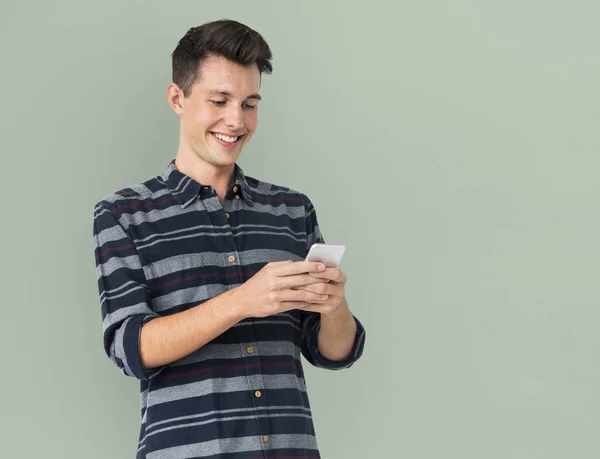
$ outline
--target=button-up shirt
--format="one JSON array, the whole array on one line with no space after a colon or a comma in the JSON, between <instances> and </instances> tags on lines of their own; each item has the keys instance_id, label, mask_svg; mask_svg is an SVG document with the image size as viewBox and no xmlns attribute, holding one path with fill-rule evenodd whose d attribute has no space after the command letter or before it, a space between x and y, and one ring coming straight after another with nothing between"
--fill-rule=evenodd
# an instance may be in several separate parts
<instances>
[{"instance_id":1,"label":"button-up shirt","mask_svg":"<svg viewBox=\"0 0 600 459\"><path fill-rule=\"evenodd\" d=\"M325 241L320 231L314 206L305 194L245 176L239 165L235 165L235 179L220 202L215 190L181 173L172 160L162 175L111 194L97 203L94 210L93 233L105 352L123 373L139 380L141 396L141 425L136 459L226 458L231 459L288 458L319 458L319 454L306 388L301 356L314 366L329 369L347 369L363 354L365 327L355 318L357 330L350 357L344 361L331 361L319 353L317 338L320 327L320 314L301 310L293 310L263 318L244 319L209 343L183 358L162 367L146 369L141 361L139 345L141 327L150 320L184 311L243 284L269 262L289 260L303 261L312 243Z\"/></svg>"}]
</instances>

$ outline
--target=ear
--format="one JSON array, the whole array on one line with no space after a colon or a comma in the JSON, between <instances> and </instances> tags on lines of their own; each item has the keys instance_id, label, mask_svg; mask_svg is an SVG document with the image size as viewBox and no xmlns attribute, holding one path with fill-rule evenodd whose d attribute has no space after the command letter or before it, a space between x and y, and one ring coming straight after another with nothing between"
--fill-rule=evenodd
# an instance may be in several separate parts
<instances>
[{"instance_id":1,"label":"ear","mask_svg":"<svg viewBox=\"0 0 600 459\"><path fill-rule=\"evenodd\" d=\"M179 86L171 82L167 88L166 95L167 101L170 106L175 112L177 114L181 116L183 113L183 107L185 102L183 92Z\"/></svg>"}]
</instances>

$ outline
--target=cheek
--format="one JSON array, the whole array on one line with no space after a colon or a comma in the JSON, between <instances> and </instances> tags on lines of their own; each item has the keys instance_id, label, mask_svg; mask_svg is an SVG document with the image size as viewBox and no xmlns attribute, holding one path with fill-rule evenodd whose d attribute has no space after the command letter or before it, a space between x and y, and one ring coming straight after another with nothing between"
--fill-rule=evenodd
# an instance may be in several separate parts
<instances>
[{"instance_id":1,"label":"cheek","mask_svg":"<svg viewBox=\"0 0 600 459\"><path fill-rule=\"evenodd\" d=\"M206 105L207 104L197 104L191 107L187 117L189 130L199 135L201 135L215 124L220 118L219 110Z\"/></svg>"},{"instance_id":2,"label":"cheek","mask_svg":"<svg viewBox=\"0 0 600 459\"><path fill-rule=\"evenodd\" d=\"M258 118L256 110L252 112L246 114L244 122L245 125L248 130L252 131L256 130Z\"/></svg>"},{"instance_id":3,"label":"cheek","mask_svg":"<svg viewBox=\"0 0 600 459\"><path fill-rule=\"evenodd\" d=\"M203 111L198 114L197 121L198 128L201 129L208 130L221 120L222 116L219 110L204 109Z\"/></svg>"},{"instance_id":4,"label":"cheek","mask_svg":"<svg viewBox=\"0 0 600 459\"><path fill-rule=\"evenodd\" d=\"M207 128L208 128L202 121L198 119L194 119L189 122L186 129L189 136L194 144L206 142Z\"/></svg>"}]
</instances>

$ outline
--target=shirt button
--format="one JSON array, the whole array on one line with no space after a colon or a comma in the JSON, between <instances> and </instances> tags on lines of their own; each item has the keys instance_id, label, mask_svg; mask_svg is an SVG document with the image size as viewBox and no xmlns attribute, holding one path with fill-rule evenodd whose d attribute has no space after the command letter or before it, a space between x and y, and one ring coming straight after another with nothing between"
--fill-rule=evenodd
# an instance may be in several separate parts
<instances>
[{"instance_id":1,"label":"shirt button","mask_svg":"<svg viewBox=\"0 0 600 459\"><path fill-rule=\"evenodd\" d=\"M196 197L196 199L201 199L201 195L199 194L197 194Z\"/></svg>"},{"instance_id":2,"label":"shirt button","mask_svg":"<svg viewBox=\"0 0 600 459\"><path fill-rule=\"evenodd\" d=\"M240 195L235 195L235 197L238 201L240 199Z\"/></svg>"},{"instance_id":3,"label":"shirt button","mask_svg":"<svg viewBox=\"0 0 600 459\"><path fill-rule=\"evenodd\" d=\"M254 350L253 349L250 345L248 348L247 346L247 353L252 354Z\"/></svg>"},{"instance_id":4,"label":"shirt button","mask_svg":"<svg viewBox=\"0 0 600 459\"><path fill-rule=\"evenodd\" d=\"M268 442L269 440L269 439L268 435L264 435L262 438L264 442Z\"/></svg>"},{"instance_id":5,"label":"shirt button","mask_svg":"<svg viewBox=\"0 0 600 459\"><path fill-rule=\"evenodd\" d=\"M230 214L228 213L225 214L227 219L231 218L230 217Z\"/></svg>"},{"instance_id":6,"label":"shirt button","mask_svg":"<svg viewBox=\"0 0 600 459\"><path fill-rule=\"evenodd\" d=\"M233 191L235 194L238 190L238 187L236 186L233 187Z\"/></svg>"},{"instance_id":7,"label":"shirt button","mask_svg":"<svg viewBox=\"0 0 600 459\"><path fill-rule=\"evenodd\" d=\"M233 262L235 261L235 257L233 256L229 256L228 260L229 262Z\"/></svg>"},{"instance_id":8,"label":"shirt button","mask_svg":"<svg viewBox=\"0 0 600 459\"><path fill-rule=\"evenodd\" d=\"M258 398L260 398L262 394L261 392L257 390L255 393L255 396Z\"/></svg>"}]
</instances>

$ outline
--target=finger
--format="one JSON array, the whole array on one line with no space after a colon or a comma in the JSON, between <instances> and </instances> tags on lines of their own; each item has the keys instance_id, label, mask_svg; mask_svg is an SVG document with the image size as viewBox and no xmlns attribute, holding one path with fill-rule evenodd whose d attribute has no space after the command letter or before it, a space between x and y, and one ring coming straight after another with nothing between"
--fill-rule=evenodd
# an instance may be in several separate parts
<instances>
[{"instance_id":1,"label":"finger","mask_svg":"<svg viewBox=\"0 0 600 459\"><path fill-rule=\"evenodd\" d=\"M325 264L318 262L298 261L290 263L289 262L273 265L277 276L288 276L300 274L304 274L312 272L318 273L326 270Z\"/></svg>"},{"instance_id":2,"label":"finger","mask_svg":"<svg viewBox=\"0 0 600 459\"><path fill-rule=\"evenodd\" d=\"M345 274L338 268L327 268L323 271L319 272L310 272L309 275L316 278L327 279L337 283L345 283L347 279Z\"/></svg>"},{"instance_id":3,"label":"finger","mask_svg":"<svg viewBox=\"0 0 600 459\"><path fill-rule=\"evenodd\" d=\"M319 294L326 294L330 296L336 294L339 290L335 284L331 284L327 282L323 282L321 279L321 282L314 284L295 287L292 289L303 290Z\"/></svg>"},{"instance_id":4,"label":"finger","mask_svg":"<svg viewBox=\"0 0 600 459\"><path fill-rule=\"evenodd\" d=\"M289 288L293 288L302 286L318 284L327 284L329 281L326 279L320 279L312 277L307 274L301 274L299 275L289 276L278 278L275 280L277 286L281 289Z\"/></svg>"},{"instance_id":5,"label":"finger","mask_svg":"<svg viewBox=\"0 0 600 459\"><path fill-rule=\"evenodd\" d=\"M302 290L285 289L281 291L277 297L280 302L292 301L303 302L312 302L319 303L327 300L329 297L328 295Z\"/></svg>"},{"instance_id":6,"label":"finger","mask_svg":"<svg viewBox=\"0 0 600 459\"><path fill-rule=\"evenodd\" d=\"M278 261L270 262L265 266L273 267L277 267L282 266L288 264L295 263L291 260L285 260L281 261Z\"/></svg>"}]
</instances>

